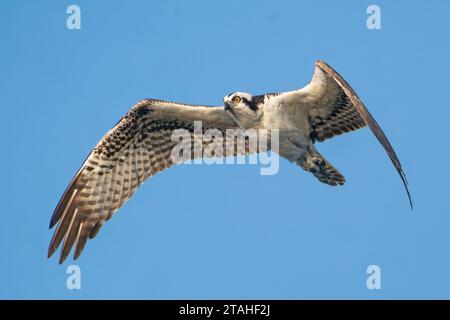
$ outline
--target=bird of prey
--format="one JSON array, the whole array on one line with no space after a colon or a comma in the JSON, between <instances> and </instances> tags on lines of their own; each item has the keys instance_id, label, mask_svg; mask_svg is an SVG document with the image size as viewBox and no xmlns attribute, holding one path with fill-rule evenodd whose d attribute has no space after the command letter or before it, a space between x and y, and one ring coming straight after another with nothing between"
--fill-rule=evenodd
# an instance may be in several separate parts
<instances>
[{"instance_id":1,"label":"bird of prey","mask_svg":"<svg viewBox=\"0 0 450 320\"><path fill-rule=\"evenodd\" d=\"M62 263L75 245L74 259L78 258L83 250L88 239L94 238L105 222L129 199L144 180L177 163L170 156L176 142L170 138L174 130L182 128L194 136L193 121L202 121L203 129L214 128L224 132L227 129L279 129L279 154L293 163L314 175L319 181L332 186L344 185L345 177L317 151L314 144L363 127L368 126L382 145L401 178L407 193L412 209L412 201L406 178L397 155L380 127L348 83L331 67L323 61L316 61L312 81L301 89L289 92L258 95L238 92L225 96L223 107L198 106L152 99L142 100L130 109L125 115L98 143L91 152L66 189L53 213L50 223L50 229L57 225L48 250L49 258L63 242L59 262ZM245 154L249 152L248 146L243 149ZM240 155L236 148L233 155Z\"/></svg>"}]
</instances>

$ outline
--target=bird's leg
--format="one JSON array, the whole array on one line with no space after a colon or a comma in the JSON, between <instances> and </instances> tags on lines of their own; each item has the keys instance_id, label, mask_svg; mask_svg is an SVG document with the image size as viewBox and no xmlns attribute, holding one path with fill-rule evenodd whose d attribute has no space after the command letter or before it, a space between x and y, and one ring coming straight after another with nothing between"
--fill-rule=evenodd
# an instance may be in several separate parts
<instances>
[{"instance_id":1,"label":"bird's leg","mask_svg":"<svg viewBox=\"0 0 450 320\"><path fill-rule=\"evenodd\" d=\"M313 145L309 143L307 144L302 144L290 137L288 138L290 142L303 151L301 156L297 158L295 162L301 166L304 169L311 172L316 173L320 172L324 175L328 177L330 176L326 169L326 162L323 158L315 149Z\"/></svg>"}]
</instances>

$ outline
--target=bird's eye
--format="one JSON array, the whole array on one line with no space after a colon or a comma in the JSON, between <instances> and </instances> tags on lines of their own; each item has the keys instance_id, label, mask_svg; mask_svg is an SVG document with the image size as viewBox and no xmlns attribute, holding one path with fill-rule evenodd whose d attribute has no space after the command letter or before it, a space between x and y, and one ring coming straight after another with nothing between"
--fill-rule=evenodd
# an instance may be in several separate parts
<instances>
[{"instance_id":1,"label":"bird's eye","mask_svg":"<svg viewBox=\"0 0 450 320\"><path fill-rule=\"evenodd\" d=\"M239 103L241 100L242 99L238 96L236 96L231 100L235 103Z\"/></svg>"}]
</instances>

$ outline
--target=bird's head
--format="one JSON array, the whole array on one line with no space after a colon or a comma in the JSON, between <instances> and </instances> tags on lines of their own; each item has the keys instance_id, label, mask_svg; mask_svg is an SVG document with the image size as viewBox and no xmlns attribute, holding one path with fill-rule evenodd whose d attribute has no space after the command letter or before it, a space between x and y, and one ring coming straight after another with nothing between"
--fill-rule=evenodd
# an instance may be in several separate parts
<instances>
[{"instance_id":1,"label":"bird's head","mask_svg":"<svg viewBox=\"0 0 450 320\"><path fill-rule=\"evenodd\" d=\"M262 114L262 108L260 108L260 104L262 101L263 96L254 96L248 93L240 92L236 92L228 95L224 97L224 105L225 111L233 120L237 125L243 129L253 128L257 126Z\"/></svg>"}]
</instances>

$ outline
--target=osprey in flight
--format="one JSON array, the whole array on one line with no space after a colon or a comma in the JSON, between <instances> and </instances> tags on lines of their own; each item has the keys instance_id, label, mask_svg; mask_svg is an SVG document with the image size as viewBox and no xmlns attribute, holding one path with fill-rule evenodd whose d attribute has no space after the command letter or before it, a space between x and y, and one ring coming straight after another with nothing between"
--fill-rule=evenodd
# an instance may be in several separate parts
<instances>
[{"instance_id":1,"label":"osprey in flight","mask_svg":"<svg viewBox=\"0 0 450 320\"><path fill-rule=\"evenodd\" d=\"M146 99L133 106L117 124L98 142L72 180L58 203L50 222L50 229L57 225L48 250L48 257L52 256L63 241L59 263L63 262L75 245L74 260L79 257L88 239L94 238L104 223L128 200L143 181L161 171L177 163L170 155L176 143L170 138L175 129L186 129L195 140L193 121L202 121L203 130L214 128L222 132L228 129L279 129L279 154L305 170L311 172L319 181L332 186L344 185L345 177L315 149L315 143L367 126L371 129L386 151L402 180L412 209L412 202L404 172L393 148L380 127L353 90L343 78L325 62L317 61L314 74L310 83L302 89L283 93L273 93L255 96L247 93L237 92L224 97L224 107L197 106L151 99ZM242 149L235 148L233 154L237 155L250 153L246 142L246 147Z\"/></svg>"}]
</instances>

